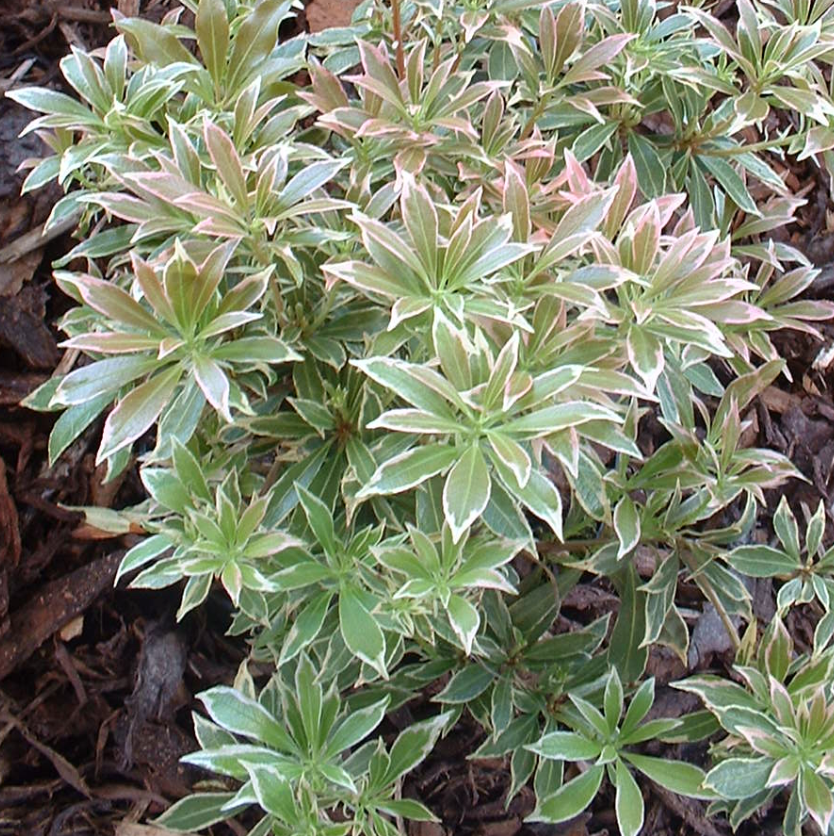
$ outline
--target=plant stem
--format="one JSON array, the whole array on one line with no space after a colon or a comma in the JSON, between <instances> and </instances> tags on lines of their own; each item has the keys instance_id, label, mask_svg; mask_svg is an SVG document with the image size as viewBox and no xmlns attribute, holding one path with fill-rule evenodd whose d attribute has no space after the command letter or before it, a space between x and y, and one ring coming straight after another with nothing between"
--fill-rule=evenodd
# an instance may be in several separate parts
<instances>
[{"instance_id":1,"label":"plant stem","mask_svg":"<svg viewBox=\"0 0 834 836\"><path fill-rule=\"evenodd\" d=\"M720 600L707 577L702 572L695 581L707 599L714 607L724 625L733 646L734 653L737 653L741 645L741 640L735 625ZM689 552L684 548L679 548L678 552L683 561L694 575L699 567L693 564L689 557Z\"/></svg>"},{"instance_id":2,"label":"plant stem","mask_svg":"<svg viewBox=\"0 0 834 836\"><path fill-rule=\"evenodd\" d=\"M391 0L393 19L393 32L396 44L396 60L399 77L401 81L405 76L405 64L402 34L400 7L400 0Z\"/></svg>"}]
</instances>

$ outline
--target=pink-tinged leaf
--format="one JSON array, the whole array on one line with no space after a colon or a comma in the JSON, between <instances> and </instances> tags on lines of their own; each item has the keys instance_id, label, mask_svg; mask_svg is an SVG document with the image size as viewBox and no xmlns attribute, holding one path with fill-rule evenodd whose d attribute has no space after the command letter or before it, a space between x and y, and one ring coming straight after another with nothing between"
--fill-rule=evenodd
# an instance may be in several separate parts
<instances>
[{"instance_id":1,"label":"pink-tinged leaf","mask_svg":"<svg viewBox=\"0 0 834 836\"><path fill-rule=\"evenodd\" d=\"M558 43L558 38L556 30L556 19L549 5L544 5L539 16L539 43L545 70L548 81L552 83L556 73L556 63Z\"/></svg>"},{"instance_id":2,"label":"pink-tinged leaf","mask_svg":"<svg viewBox=\"0 0 834 836\"><path fill-rule=\"evenodd\" d=\"M91 333L76 336L59 344L61 347L79 349L84 351L108 354L127 354L157 349L160 339L153 337L147 337L126 333Z\"/></svg>"},{"instance_id":3,"label":"pink-tinged leaf","mask_svg":"<svg viewBox=\"0 0 834 836\"><path fill-rule=\"evenodd\" d=\"M628 332L627 343L627 350L630 363L635 372L642 378L648 391L654 392L658 378L664 367L664 358L662 342L643 328L632 326Z\"/></svg>"},{"instance_id":4,"label":"pink-tinged leaf","mask_svg":"<svg viewBox=\"0 0 834 836\"><path fill-rule=\"evenodd\" d=\"M195 297L194 304L197 311L202 311L211 301L224 275L226 268L237 245L237 241L232 241L221 245L212 250L197 269L199 288Z\"/></svg>"},{"instance_id":5,"label":"pink-tinged leaf","mask_svg":"<svg viewBox=\"0 0 834 836\"><path fill-rule=\"evenodd\" d=\"M152 334L164 333L155 318L125 291L113 284L87 275L76 275L59 273L55 276L59 281L72 285L77 289L86 304L94 310L113 320Z\"/></svg>"},{"instance_id":6,"label":"pink-tinged leaf","mask_svg":"<svg viewBox=\"0 0 834 836\"><path fill-rule=\"evenodd\" d=\"M431 199L423 186L418 186L411 177L405 177L403 181L401 208L404 223L409 236L412 240L417 257L423 266L426 275L436 282L437 266L437 252L438 216Z\"/></svg>"},{"instance_id":7,"label":"pink-tinged leaf","mask_svg":"<svg viewBox=\"0 0 834 836\"><path fill-rule=\"evenodd\" d=\"M244 237L246 233L237 223L221 217L207 217L192 227L192 232L197 235L204 235L235 240L239 240Z\"/></svg>"},{"instance_id":8,"label":"pink-tinged leaf","mask_svg":"<svg viewBox=\"0 0 834 836\"><path fill-rule=\"evenodd\" d=\"M336 75L324 67L311 57L309 60L308 69L311 79L312 92L306 91L300 91L296 94L322 113L327 113L342 107L347 107L349 102L341 83Z\"/></svg>"},{"instance_id":9,"label":"pink-tinged leaf","mask_svg":"<svg viewBox=\"0 0 834 836\"><path fill-rule=\"evenodd\" d=\"M556 43L556 54L554 59L553 72L557 74L572 56L582 40L584 29L585 5L584 0L566 3L560 10L556 19L555 35Z\"/></svg>"},{"instance_id":10,"label":"pink-tinged leaf","mask_svg":"<svg viewBox=\"0 0 834 836\"><path fill-rule=\"evenodd\" d=\"M362 65L366 75L364 77L354 78L354 82L366 87L400 110L405 112L405 105L399 83L386 52L361 39L358 44Z\"/></svg>"},{"instance_id":11,"label":"pink-tinged leaf","mask_svg":"<svg viewBox=\"0 0 834 836\"><path fill-rule=\"evenodd\" d=\"M243 219L234 209L220 199L206 193L192 190L188 193L178 197L173 200L176 207L199 217L214 221L225 221L241 232L245 231L241 225Z\"/></svg>"},{"instance_id":12,"label":"pink-tinged leaf","mask_svg":"<svg viewBox=\"0 0 834 836\"><path fill-rule=\"evenodd\" d=\"M222 345L212 352L212 357L218 360L247 364L263 363L276 364L303 360L302 356L285 343L275 337L267 336L253 336L240 338Z\"/></svg>"},{"instance_id":13,"label":"pink-tinged leaf","mask_svg":"<svg viewBox=\"0 0 834 836\"><path fill-rule=\"evenodd\" d=\"M169 260L165 265L163 275L163 284L166 296L170 301L178 329L183 332L187 332L201 317L203 311L195 309L194 300L197 288L197 277L196 266L184 249L178 239L175 243L175 257Z\"/></svg>"},{"instance_id":14,"label":"pink-tinged leaf","mask_svg":"<svg viewBox=\"0 0 834 836\"><path fill-rule=\"evenodd\" d=\"M157 374L137 387L117 404L108 417L103 430L101 443L97 456L97 463L103 461L125 447L133 443L153 426L164 408L170 401L182 375L182 370L178 365Z\"/></svg>"},{"instance_id":15,"label":"pink-tinged leaf","mask_svg":"<svg viewBox=\"0 0 834 836\"><path fill-rule=\"evenodd\" d=\"M223 183L235 201L237 207L241 213L246 213L248 206L248 193L245 176L240 158L232 140L221 128L211 122L207 121L205 125L204 134L205 141L211 158Z\"/></svg>"},{"instance_id":16,"label":"pink-tinged leaf","mask_svg":"<svg viewBox=\"0 0 834 836\"><path fill-rule=\"evenodd\" d=\"M133 271L139 285L145 297L158 317L172 324L176 322L176 317L170 302L160 281L152 267L138 256L135 251L131 251L131 258Z\"/></svg>"},{"instance_id":17,"label":"pink-tinged leaf","mask_svg":"<svg viewBox=\"0 0 834 836\"><path fill-rule=\"evenodd\" d=\"M659 247L661 230L659 213L656 205L653 201L648 207L634 232L631 247L631 268L636 274L647 275L654 263Z\"/></svg>"},{"instance_id":18,"label":"pink-tinged leaf","mask_svg":"<svg viewBox=\"0 0 834 836\"><path fill-rule=\"evenodd\" d=\"M592 193L582 197L571 206L561 218L551 239L539 258L535 268L536 274L550 269L588 243L602 222L616 195L616 189L610 189L600 192Z\"/></svg>"},{"instance_id":19,"label":"pink-tinged leaf","mask_svg":"<svg viewBox=\"0 0 834 836\"><path fill-rule=\"evenodd\" d=\"M149 196L165 203L174 202L178 199L194 192L194 185L181 177L174 177L167 173L159 172L130 172L121 176L131 190L142 196Z\"/></svg>"},{"instance_id":20,"label":"pink-tinged leaf","mask_svg":"<svg viewBox=\"0 0 834 836\"><path fill-rule=\"evenodd\" d=\"M503 206L504 212L510 214L513 220L513 240L523 243L527 243L532 230L529 198L524 170L510 159L505 162L503 198Z\"/></svg>"},{"instance_id":21,"label":"pink-tinged leaf","mask_svg":"<svg viewBox=\"0 0 834 836\"><path fill-rule=\"evenodd\" d=\"M71 371L59 384L50 404L58 404L67 406L84 403L106 393L115 393L118 389L153 370L158 364L155 359L141 356L111 357Z\"/></svg>"},{"instance_id":22,"label":"pink-tinged leaf","mask_svg":"<svg viewBox=\"0 0 834 836\"><path fill-rule=\"evenodd\" d=\"M225 333L230 330L241 327L246 324L261 319L263 315L257 312L234 311L219 315L212 320L205 328L200 331L200 337L204 339Z\"/></svg>"},{"instance_id":23,"label":"pink-tinged leaf","mask_svg":"<svg viewBox=\"0 0 834 836\"><path fill-rule=\"evenodd\" d=\"M360 228L364 246L380 268L390 276L400 277L414 287L434 287L423 265L413 250L401 236L385 225L361 213L354 213L354 219Z\"/></svg>"},{"instance_id":24,"label":"pink-tinged leaf","mask_svg":"<svg viewBox=\"0 0 834 836\"><path fill-rule=\"evenodd\" d=\"M788 756L782 758L775 763L767 781L767 786L771 787L784 786L793 782L797 778L799 771L799 766L798 759L793 756Z\"/></svg>"},{"instance_id":25,"label":"pink-tinged leaf","mask_svg":"<svg viewBox=\"0 0 834 836\"><path fill-rule=\"evenodd\" d=\"M834 130L824 126L814 126L807 131L805 144L797 159L799 161L805 159L814 155L834 148Z\"/></svg>"},{"instance_id":26,"label":"pink-tinged leaf","mask_svg":"<svg viewBox=\"0 0 834 836\"><path fill-rule=\"evenodd\" d=\"M376 266L357 261L348 261L324 265L322 269L330 286L337 280L342 280L353 286L373 294L377 294L402 301L406 299L422 299L420 283L406 273L389 273Z\"/></svg>"},{"instance_id":27,"label":"pink-tinged leaf","mask_svg":"<svg viewBox=\"0 0 834 836\"><path fill-rule=\"evenodd\" d=\"M133 196L113 193L103 193L95 195L87 195L84 202L98 205L117 218L131 222L140 223L158 218L159 211L148 203Z\"/></svg>"},{"instance_id":28,"label":"pink-tinged leaf","mask_svg":"<svg viewBox=\"0 0 834 836\"><path fill-rule=\"evenodd\" d=\"M269 267L242 280L230 290L226 291L217 313L222 314L230 311L241 310L247 310L263 296L267 289L274 268Z\"/></svg>"},{"instance_id":29,"label":"pink-tinged leaf","mask_svg":"<svg viewBox=\"0 0 834 836\"><path fill-rule=\"evenodd\" d=\"M414 178L421 173L425 165L427 158L427 154L425 148L411 145L397 153L394 159L394 164L397 184L402 183L406 175L410 175Z\"/></svg>"},{"instance_id":30,"label":"pink-tinged leaf","mask_svg":"<svg viewBox=\"0 0 834 836\"><path fill-rule=\"evenodd\" d=\"M775 322L774 318L764 311L756 306L743 301L730 299L715 303L693 306L694 310L713 321L725 324L750 324L756 322Z\"/></svg>"},{"instance_id":31,"label":"pink-tinged leaf","mask_svg":"<svg viewBox=\"0 0 834 836\"><path fill-rule=\"evenodd\" d=\"M604 73L597 72L598 68L606 66L616 57L635 36L631 33L623 33L610 36L591 47L574 63L562 79L562 85L574 84L584 81L599 79L607 77Z\"/></svg>"},{"instance_id":32,"label":"pink-tinged leaf","mask_svg":"<svg viewBox=\"0 0 834 836\"><path fill-rule=\"evenodd\" d=\"M229 423L233 421L229 406L230 385L227 376L216 362L208 357L198 355L193 358L195 379L207 400L223 417Z\"/></svg>"}]
</instances>

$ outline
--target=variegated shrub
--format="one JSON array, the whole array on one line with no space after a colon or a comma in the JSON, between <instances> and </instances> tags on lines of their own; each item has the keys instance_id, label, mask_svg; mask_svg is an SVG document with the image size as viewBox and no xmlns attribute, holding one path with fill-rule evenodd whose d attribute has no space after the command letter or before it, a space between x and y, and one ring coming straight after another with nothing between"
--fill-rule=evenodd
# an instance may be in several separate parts
<instances>
[{"instance_id":1,"label":"variegated shrub","mask_svg":"<svg viewBox=\"0 0 834 836\"><path fill-rule=\"evenodd\" d=\"M766 491L800 475L788 459L749 441L750 404L787 369L770 337L781 328L815 332L834 306L802 297L816 275L800 252L768 235L791 222L799 205L780 175L786 154L834 171L834 4L829 0L740 0L730 28L703 4L577 0L364 0L348 28L281 39L281 26L299 11L290 0L184 0L159 24L114 14L117 35L104 52L73 51L61 64L74 96L41 87L7 94L41 115L30 125L55 153L31 164L27 190L57 178L66 191L48 223L78 215L81 242L56 266L56 283L78 303L62 320L67 346L90 358L27 398L30 408L59 411L48 451L55 460L108 409L97 454L111 476L137 465L148 497L141 505L90 519L146 533L120 566L135 588L183 584L181 618L222 585L235 607L231 633L246 637L252 658L275 671L258 689L244 665L233 687L212 687L194 721L200 748L188 761L223 777L217 791L184 798L161 817L168 829L197 830L257 804L264 814L250 834L397 834L404 820L433 818L421 801L401 796L402 781L467 710L484 730L473 757L507 757L512 799L529 781L538 797L533 819L557 823L579 814L609 781L621 834L643 828L645 781L708 800L736 826L762 806L783 805L785 832L797 836L806 825L833 834L831 550L824 550L825 509L810 518L804 551L787 503L773 517L781 548L748 542ZM681 719L649 719L655 681L644 676L651 648L663 644L687 663L691 616L710 604L736 644L739 683L700 674L683 682L709 709ZM774 621L757 658L749 579L777 578L780 612L819 605L825 611L808 656L797 653ZM616 613L565 632L559 602L583 578L603 577L620 599ZM430 687L442 710L392 738L379 732L385 715ZM714 767L657 757L665 746L712 736Z\"/></svg>"}]
</instances>

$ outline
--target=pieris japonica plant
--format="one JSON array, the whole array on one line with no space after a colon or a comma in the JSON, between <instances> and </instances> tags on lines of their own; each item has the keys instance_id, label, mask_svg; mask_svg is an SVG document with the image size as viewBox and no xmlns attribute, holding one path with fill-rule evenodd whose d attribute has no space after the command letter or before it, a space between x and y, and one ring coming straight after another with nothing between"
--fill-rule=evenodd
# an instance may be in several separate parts
<instances>
[{"instance_id":1,"label":"pieris japonica plant","mask_svg":"<svg viewBox=\"0 0 834 836\"><path fill-rule=\"evenodd\" d=\"M30 408L59 412L48 448L53 462L90 427L102 426L97 456L111 477L137 466L148 498L130 509L90 517L143 535L119 568L134 589L182 585L181 619L215 593L232 600L231 634L245 637L258 670L274 672L256 685L244 664L234 684L208 689L193 720L200 750L186 759L218 777L214 789L180 800L161 817L170 830L194 831L258 806L263 814L249 834L402 834L404 821L434 818L421 800L403 795L404 781L467 711L484 731L470 756L508 759L507 803L529 783L536 794L535 820L560 823L613 789L620 832L638 834L651 786L708 800L736 826L760 808L783 805L786 831L797 835L804 823L832 832L830 644L834 620L825 615L811 656L795 655L776 621L756 661L750 579L778 578L780 614L802 604L830 613L831 579L823 509L809 519L804 553L787 503L773 517L779 547L748 542L769 490L801 475L786 457L750 443L750 404L787 369L770 338L781 328L816 334L814 323L834 315L834 305L801 297L816 275L802 255L768 233L791 222L800 203L780 175L787 155L832 169L834 9L830 1L741 0L731 27L702 4L577 0L363 0L347 28L281 38L301 6L289 0L186 0L158 24L114 13L115 39L101 52L74 51L60 64L71 93L29 86L7 94L40 115L30 126L54 153L30 164L27 191L56 178L66 191L47 223L78 216L80 243L56 265L55 282L76 304L62 319L67 346L85 358L28 397ZM683 682L709 709L683 719L651 717L655 681L645 675L651 648L662 644L687 661L691 615L709 605L718 612L739 652L736 680L698 675ZM617 593L615 613L567 628L560 602L581 579L595 576ZM712 734L714 765L685 762L670 747ZM422 720L395 735L385 715L424 694Z\"/></svg>"}]
</instances>

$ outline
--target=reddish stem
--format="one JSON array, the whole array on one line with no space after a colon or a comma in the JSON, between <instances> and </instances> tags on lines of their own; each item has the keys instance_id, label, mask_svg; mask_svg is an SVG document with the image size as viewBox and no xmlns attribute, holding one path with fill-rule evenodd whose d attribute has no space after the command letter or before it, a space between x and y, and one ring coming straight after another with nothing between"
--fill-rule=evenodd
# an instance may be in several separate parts
<instances>
[{"instance_id":1,"label":"reddish stem","mask_svg":"<svg viewBox=\"0 0 834 836\"><path fill-rule=\"evenodd\" d=\"M400 0L391 0L392 5L394 37L396 42L396 60L399 78L402 80L405 76L405 62L403 44L400 11Z\"/></svg>"}]
</instances>

